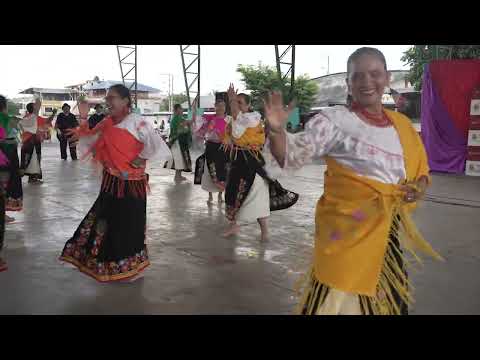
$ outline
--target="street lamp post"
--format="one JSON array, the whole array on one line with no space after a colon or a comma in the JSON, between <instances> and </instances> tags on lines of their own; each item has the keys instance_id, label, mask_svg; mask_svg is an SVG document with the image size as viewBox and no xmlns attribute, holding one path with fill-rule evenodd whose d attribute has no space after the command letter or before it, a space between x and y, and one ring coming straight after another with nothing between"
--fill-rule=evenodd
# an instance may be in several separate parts
<instances>
[{"instance_id":1,"label":"street lamp post","mask_svg":"<svg viewBox=\"0 0 480 360\"><path fill-rule=\"evenodd\" d=\"M168 76L168 94L169 102L168 100L169 108L169 112L172 112L173 110L173 74L167 73L162 73L159 75L164 76Z\"/></svg>"}]
</instances>

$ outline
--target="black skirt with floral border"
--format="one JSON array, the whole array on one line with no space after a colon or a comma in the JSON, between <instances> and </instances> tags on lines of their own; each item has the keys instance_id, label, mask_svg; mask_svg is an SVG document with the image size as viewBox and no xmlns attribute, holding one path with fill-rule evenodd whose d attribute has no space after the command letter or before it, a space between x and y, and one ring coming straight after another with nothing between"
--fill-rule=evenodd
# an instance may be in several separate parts
<instances>
[{"instance_id":1,"label":"black skirt with floral border","mask_svg":"<svg viewBox=\"0 0 480 360\"><path fill-rule=\"evenodd\" d=\"M149 264L147 249L145 242L146 220L146 183L141 180L124 180L105 172L101 191L96 201L72 237L66 244L60 257L61 261L69 262L86 274L101 282L106 282L120 280L132 277L144 270Z\"/></svg>"},{"instance_id":2,"label":"black skirt with floral border","mask_svg":"<svg viewBox=\"0 0 480 360\"><path fill-rule=\"evenodd\" d=\"M271 179L264 169L265 161L260 152L254 153L248 150L244 150L237 148L230 157L230 167L228 171L227 183L225 192L226 212L227 219L231 221L235 220L236 216L249 193L254 181L256 174L257 174L267 181L269 186L270 211L274 211L286 209L292 206L298 201L299 195L282 187L278 180Z\"/></svg>"},{"instance_id":3,"label":"black skirt with floral border","mask_svg":"<svg viewBox=\"0 0 480 360\"><path fill-rule=\"evenodd\" d=\"M206 141L205 151L196 161L195 171L194 184L199 185L201 184L201 179L206 168L213 182L222 191L224 192L227 175L227 156L221 146L222 144L209 141Z\"/></svg>"}]
</instances>

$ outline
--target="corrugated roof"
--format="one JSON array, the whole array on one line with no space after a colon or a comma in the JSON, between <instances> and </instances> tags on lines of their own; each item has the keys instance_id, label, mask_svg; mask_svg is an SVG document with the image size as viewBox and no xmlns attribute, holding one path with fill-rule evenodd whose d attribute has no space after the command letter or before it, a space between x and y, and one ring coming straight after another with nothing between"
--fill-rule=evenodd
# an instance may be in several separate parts
<instances>
[{"instance_id":1,"label":"corrugated roof","mask_svg":"<svg viewBox=\"0 0 480 360\"><path fill-rule=\"evenodd\" d=\"M111 86L124 83L122 81L106 80L102 81L94 82L92 85L86 84L83 87L84 90L106 90L110 88ZM158 92L161 91L157 89L137 82L137 91L144 92ZM125 86L130 87L132 84L132 82L127 82L126 81Z\"/></svg>"},{"instance_id":2,"label":"corrugated roof","mask_svg":"<svg viewBox=\"0 0 480 360\"><path fill-rule=\"evenodd\" d=\"M46 93L61 94L69 94L77 92L74 90L62 88L63 89L43 88L31 87L19 93L22 94L28 94L41 93L48 94Z\"/></svg>"}]
</instances>

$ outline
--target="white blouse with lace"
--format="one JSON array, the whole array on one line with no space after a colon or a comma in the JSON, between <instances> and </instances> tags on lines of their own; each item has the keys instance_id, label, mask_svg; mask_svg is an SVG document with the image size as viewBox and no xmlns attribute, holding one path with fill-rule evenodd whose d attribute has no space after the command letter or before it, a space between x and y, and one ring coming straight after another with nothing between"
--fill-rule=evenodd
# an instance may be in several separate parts
<instances>
[{"instance_id":1,"label":"white blouse with lace","mask_svg":"<svg viewBox=\"0 0 480 360\"><path fill-rule=\"evenodd\" d=\"M23 131L28 132L34 134L37 132L38 128L37 115L35 114L30 114L21 119L20 123L23 129Z\"/></svg>"},{"instance_id":2,"label":"white blouse with lace","mask_svg":"<svg viewBox=\"0 0 480 360\"><path fill-rule=\"evenodd\" d=\"M287 141L284 170L295 170L311 162L315 157L330 156L341 164L349 167L359 174L384 183L398 183L406 177L406 173L402 148L397 131L393 126L382 128L370 125L361 120L357 115L343 106L337 106L324 110L309 121L305 127L305 131L299 134L287 134ZM269 171L278 174L284 174L278 163L272 157L267 140L264 153Z\"/></svg>"},{"instance_id":3,"label":"white blouse with lace","mask_svg":"<svg viewBox=\"0 0 480 360\"><path fill-rule=\"evenodd\" d=\"M247 129L248 128L252 128L256 127L260 124L261 118L261 114L255 111L253 112L244 113L240 112L237 116L237 118L233 121L232 126L232 136L236 139L240 139Z\"/></svg>"}]
</instances>

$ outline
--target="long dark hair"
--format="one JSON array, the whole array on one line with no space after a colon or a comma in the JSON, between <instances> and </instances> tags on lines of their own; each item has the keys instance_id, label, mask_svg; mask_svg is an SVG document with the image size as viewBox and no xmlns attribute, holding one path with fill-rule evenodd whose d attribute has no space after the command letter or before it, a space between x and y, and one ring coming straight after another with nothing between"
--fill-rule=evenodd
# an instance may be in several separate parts
<instances>
[{"instance_id":1,"label":"long dark hair","mask_svg":"<svg viewBox=\"0 0 480 360\"><path fill-rule=\"evenodd\" d=\"M128 99L128 105L127 103L128 108L132 109L132 102L130 90L125 86L121 84L117 84L112 86L109 88L109 91L113 90L123 99Z\"/></svg>"}]
</instances>

